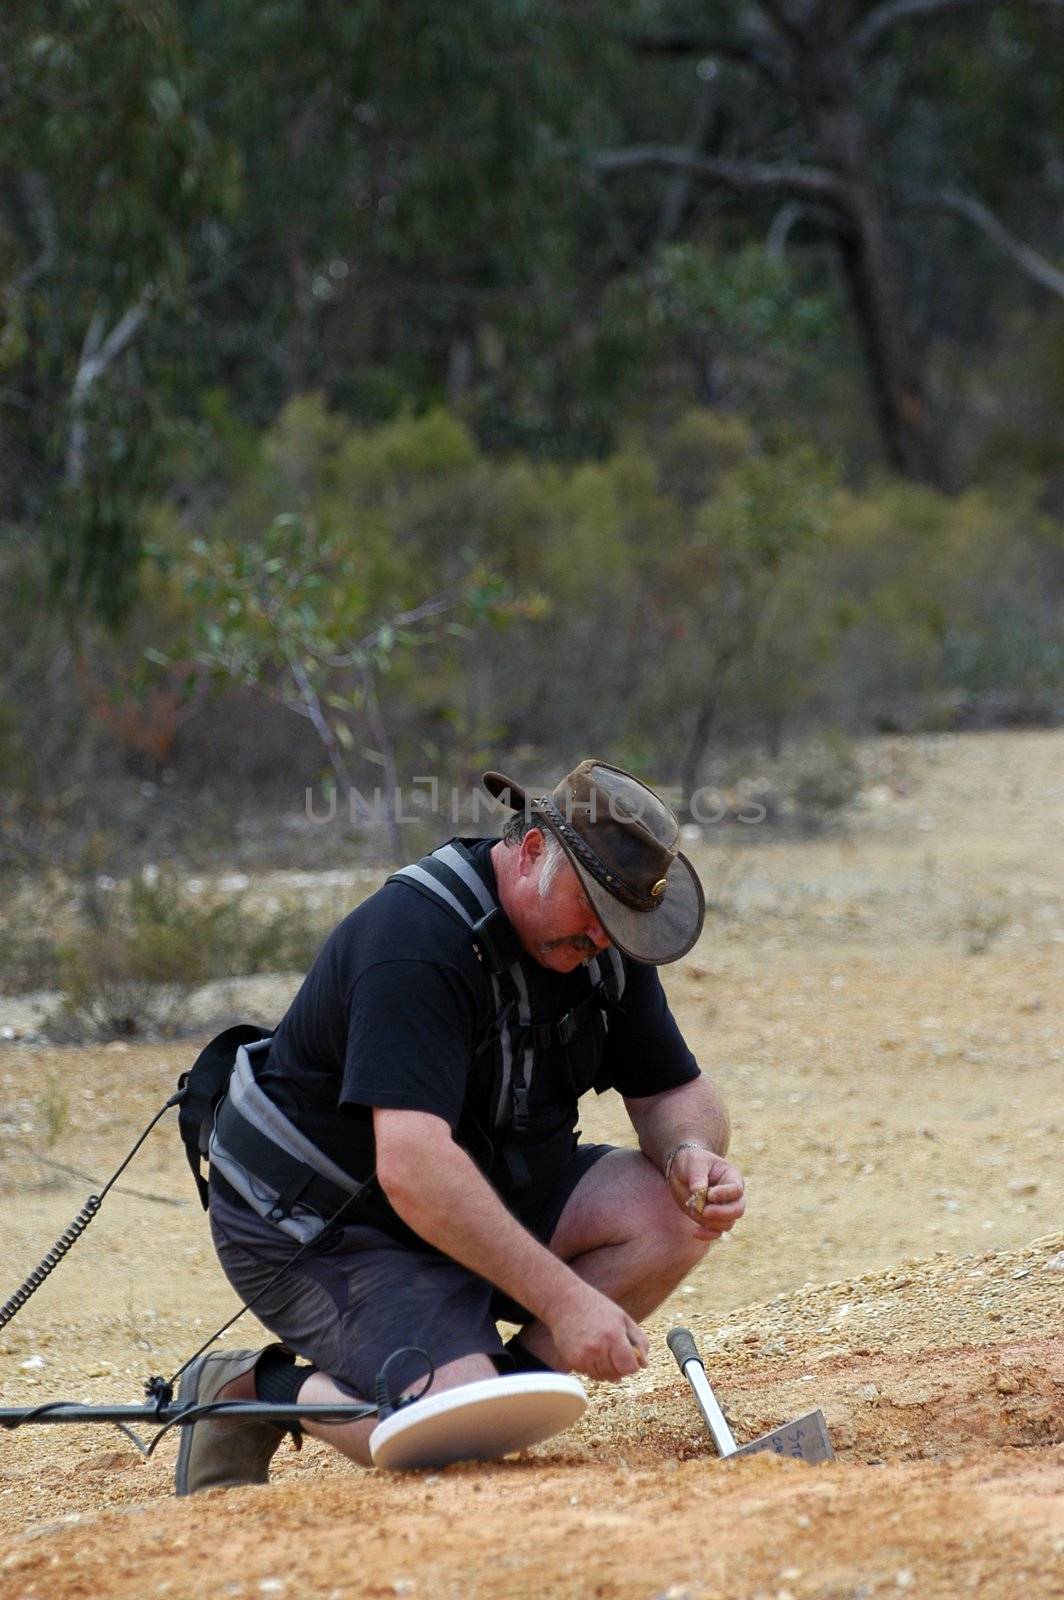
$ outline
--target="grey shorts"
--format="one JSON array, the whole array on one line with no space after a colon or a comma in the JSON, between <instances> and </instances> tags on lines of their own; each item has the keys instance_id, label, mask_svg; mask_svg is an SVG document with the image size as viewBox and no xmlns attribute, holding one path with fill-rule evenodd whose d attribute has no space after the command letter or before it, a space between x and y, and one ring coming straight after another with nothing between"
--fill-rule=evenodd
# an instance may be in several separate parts
<instances>
[{"instance_id":1,"label":"grey shorts","mask_svg":"<svg viewBox=\"0 0 1064 1600\"><path fill-rule=\"evenodd\" d=\"M300 1246L246 1207L223 1199L212 1187L210 1202L211 1231L218 1258L234 1291L277 1338L359 1397L372 1397L375 1379L389 1356L407 1346L426 1350L437 1369L467 1354L503 1355L497 1321L525 1322L530 1315L481 1277L427 1246L423 1252L402 1244L375 1227L360 1224L342 1228L342 1235L321 1252L311 1250L289 1267ZM529 1231L547 1245L567 1203L581 1179L612 1147L605 1144L577 1146L538 1212L524 1219ZM426 1371L424 1359L406 1355L388 1367L389 1388L395 1393L416 1382Z\"/></svg>"}]
</instances>

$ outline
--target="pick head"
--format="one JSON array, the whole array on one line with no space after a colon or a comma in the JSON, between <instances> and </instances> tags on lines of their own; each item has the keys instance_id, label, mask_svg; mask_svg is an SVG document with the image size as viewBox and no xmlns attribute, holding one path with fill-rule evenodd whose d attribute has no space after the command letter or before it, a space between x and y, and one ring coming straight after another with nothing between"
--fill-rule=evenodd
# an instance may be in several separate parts
<instances>
[{"instance_id":1,"label":"pick head","mask_svg":"<svg viewBox=\"0 0 1064 1600\"><path fill-rule=\"evenodd\" d=\"M738 1448L735 1454L740 1456L770 1451L780 1455L803 1460L811 1464L834 1460L835 1456L823 1412L818 1409L778 1428Z\"/></svg>"}]
</instances>

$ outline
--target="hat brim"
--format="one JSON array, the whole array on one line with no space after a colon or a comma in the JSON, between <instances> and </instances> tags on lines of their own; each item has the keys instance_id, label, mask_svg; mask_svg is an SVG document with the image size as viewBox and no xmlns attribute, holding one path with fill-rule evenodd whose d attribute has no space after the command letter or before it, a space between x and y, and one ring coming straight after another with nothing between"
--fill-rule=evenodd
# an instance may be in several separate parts
<instances>
[{"instance_id":1,"label":"hat brim","mask_svg":"<svg viewBox=\"0 0 1064 1600\"><path fill-rule=\"evenodd\" d=\"M704 892L694 867L683 853L677 853L666 876L667 887L658 906L648 913L634 910L607 891L570 851L563 837L552 827L550 817L544 813L540 796L530 795L525 788L499 772L489 771L481 779L489 794L514 810L526 812L559 841L611 943L631 958L644 964L661 965L676 961L689 952L701 935L705 914Z\"/></svg>"}]
</instances>

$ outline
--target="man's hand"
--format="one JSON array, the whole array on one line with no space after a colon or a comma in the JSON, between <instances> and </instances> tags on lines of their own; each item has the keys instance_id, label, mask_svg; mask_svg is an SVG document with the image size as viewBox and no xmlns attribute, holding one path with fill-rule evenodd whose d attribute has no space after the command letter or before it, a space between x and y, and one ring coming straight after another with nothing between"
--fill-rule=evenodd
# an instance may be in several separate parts
<instances>
[{"instance_id":1,"label":"man's hand","mask_svg":"<svg viewBox=\"0 0 1064 1600\"><path fill-rule=\"evenodd\" d=\"M737 1167L721 1156L707 1149L684 1145L672 1157L668 1179L669 1189L676 1203L695 1224L694 1237L711 1241L717 1241L734 1226L745 1211L744 1181Z\"/></svg>"},{"instance_id":2,"label":"man's hand","mask_svg":"<svg viewBox=\"0 0 1064 1600\"><path fill-rule=\"evenodd\" d=\"M647 1366L649 1347L647 1338L641 1327L609 1298L575 1277L545 1319L558 1353L566 1367L595 1379L615 1380Z\"/></svg>"}]
</instances>

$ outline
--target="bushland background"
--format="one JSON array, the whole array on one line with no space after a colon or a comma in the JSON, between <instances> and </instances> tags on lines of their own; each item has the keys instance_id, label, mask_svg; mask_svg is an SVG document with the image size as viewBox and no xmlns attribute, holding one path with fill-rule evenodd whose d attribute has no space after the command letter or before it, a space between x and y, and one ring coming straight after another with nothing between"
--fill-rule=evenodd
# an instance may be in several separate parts
<instances>
[{"instance_id":1,"label":"bushland background","mask_svg":"<svg viewBox=\"0 0 1064 1600\"><path fill-rule=\"evenodd\" d=\"M1057 723L1064 703L1064 11L1059 4L621 2L249 4L242 0L15 0L0 19L0 879L8 929L5 988L59 986L73 1001L117 979L186 982L305 960L323 929L296 906L251 936L234 897L191 902L178 879L187 870L379 862L418 852L457 829L482 766L504 755L516 773L544 780L593 751L669 788L692 828L815 830L856 796L859 736ZM139 1026L127 1005L107 1001L103 1028Z\"/></svg>"},{"instance_id":2,"label":"bushland background","mask_svg":"<svg viewBox=\"0 0 1064 1600\"><path fill-rule=\"evenodd\" d=\"M738 817L753 784L767 825L816 826L854 795L853 739L867 734L1057 722L1064 702L1064 233L1064 12L1058 3L664 3L660 0L306 4L203 0L15 0L0 22L0 882L52 867L80 885L75 923L103 926L107 887L146 868L381 861L455 831L449 815L396 822L393 791L423 773L467 793L482 765L504 753L519 772L545 778L588 750L620 760L685 800L711 785L703 810ZM16 981L39 981L46 951L22 915L8 956ZM151 880L131 913L154 926Z\"/></svg>"}]
</instances>

